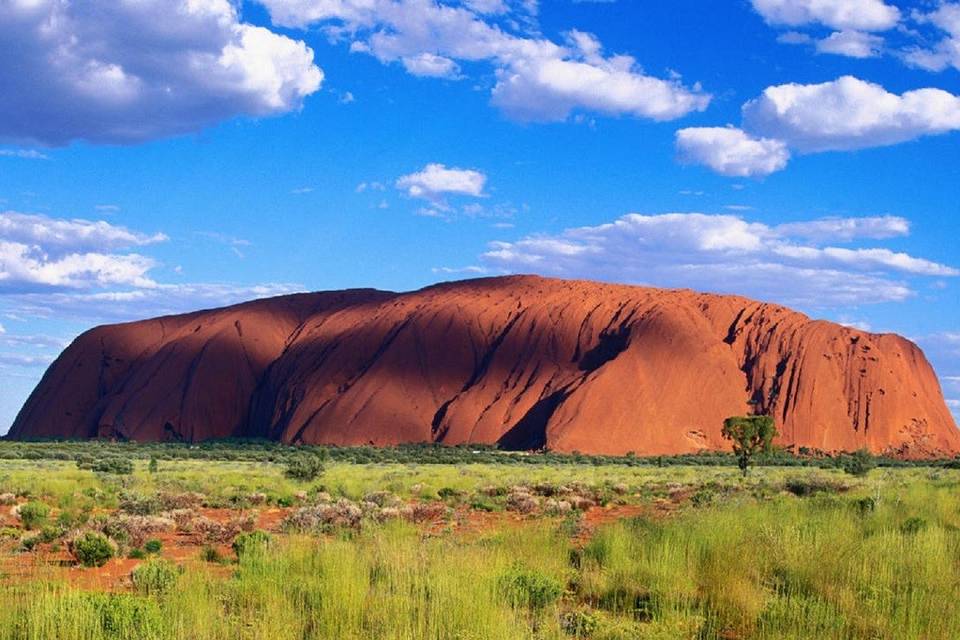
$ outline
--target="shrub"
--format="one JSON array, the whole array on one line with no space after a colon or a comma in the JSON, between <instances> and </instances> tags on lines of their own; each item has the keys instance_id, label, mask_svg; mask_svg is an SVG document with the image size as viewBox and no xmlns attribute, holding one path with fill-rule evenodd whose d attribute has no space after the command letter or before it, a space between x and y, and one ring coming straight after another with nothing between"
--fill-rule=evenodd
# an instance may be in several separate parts
<instances>
[{"instance_id":1,"label":"shrub","mask_svg":"<svg viewBox=\"0 0 960 640\"><path fill-rule=\"evenodd\" d=\"M900 530L904 535L912 535L917 533L926 528L927 522L923 518L914 516L909 518L901 525Z\"/></svg>"},{"instance_id":2,"label":"shrub","mask_svg":"<svg viewBox=\"0 0 960 640\"><path fill-rule=\"evenodd\" d=\"M212 563L221 564L225 563L226 559L217 548L211 545L205 545L201 551L200 556L203 561Z\"/></svg>"},{"instance_id":3,"label":"shrub","mask_svg":"<svg viewBox=\"0 0 960 640\"><path fill-rule=\"evenodd\" d=\"M134 515L144 516L156 514L161 510L163 506L157 497L151 496L143 496L135 494L126 493L121 496L118 508L121 511Z\"/></svg>"},{"instance_id":4,"label":"shrub","mask_svg":"<svg viewBox=\"0 0 960 640\"><path fill-rule=\"evenodd\" d=\"M82 454L77 456L76 461L77 467L81 469L85 469L100 473L106 473L122 475L131 475L135 469L132 461L126 458L116 457L94 458L89 455Z\"/></svg>"},{"instance_id":5,"label":"shrub","mask_svg":"<svg viewBox=\"0 0 960 640\"><path fill-rule=\"evenodd\" d=\"M147 558L147 553L143 549L138 547L131 550L128 555L128 558L133 559L142 560Z\"/></svg>"},{"instance_id":6,"label":"shrub","mask_svg":"<svg viewBox=\"0 0 960 640\"><path fill-rule=\"evenodd\" d=\"M234 520L225 523L221 523L200 514L188 521L182 529L186 532L196 534L206 542L211 543L224 543L229 541L241 531L238 522Z\"/></svg>"},{"instance_id":7,"label":"shrub","mask_svg":"<svg viewBox=\"0 0 960 640\"><path fill-rule=\"evenodd\" d=\"M395 507L400 505L401 501L399 498L389 491L376 491L365 495L362 501L372 503L380 507Z\"/></svg>"},{"instance_id":8,"label":"shrub","mask_svg":"<svg viewBox=\"0 0 960 640\"><path fill-rule=\"evenodd\" d=\"M89 511L73 509L65 509L59 513L56 520L57 524L64 529L74 529L86 523L89 519Z\"/></svg>"},{"instance_id":9,"label":"shrub","mask_svg":"<svg viewBox=\"0 0 960 640\"><path fill-rule=\"evenodd\" d=\"M93 610L94 614L99 620L99 627L102 631L104 638L122 638L126 640L137 640L160 637L164 628L163 616L157 602L150 599L128 594L83 593L82 597L85 604Z\"/></svg>"},{"instance_id":10,"label":"shrub","mask_svg":"<svg viewBox=\"0 0 960 640\"><path fill-rule=\"evenodd\" d=\"M236 537L232 545L233 550L239 559L248 556L256 554L262 554L271 543L272 537L266 532L259 530L247 533L242 533Z\"/></svg>"},{"instance_id":11,"label":"shrub","mask_svg":"<svg viewBox=\"0 0 960 640\"><path fill-rule=\"evenodd\" d=\"M104 533L116 541L124 544L128 543L132 546L141 546L151 537L155 534L173 529L175 525L173 519L157 516L130 516L122 515L111 517L104 522L102 529Z\"/></svg>"},{"instance_id":12,"label":"shrub","mask_svg":"<svg viewBox=\"0 0 960 640\"><path fill-rule=\"evenodd\" d=\"M783 486L785 490L799 497L805 497L821 493L838 493L848 490L848 486L844 484L825 477L811 476L800 476L789 478L785 481Z\"/></svg>"},{"instance_id":13,"label":"shrub","mask_svg":"<svg viewBox=\"0 0 960 640\"><path fill-rule=\"evenodd\" d=\"M194 492L178 493L162 492L157 495L156 500L161 511L170 511L196 508L204 505L207 499L202 493Z\"/></svg>"},{"instance_id":14,"label":"shrub","mask_svg":"<svg viewBox=\"0 0 960 640\"><path fill-rule=\"evenodd\" d=\"M102 566L115 555L116 551L114 544L103 534L91 531L73 539L70 543L70 549L75 558L83 565L87 567L98 567Z\"/></svg>"},{"instance_id":15,"label":"shrub","mask_svg":"<svg viewBox=\"0 0 960 640\"><path fill-rule=\"evenodd\" d=\"M19 517L25 529L32 530L46 523L50 510L50 506L38 501L31 501L19 507Z\"/></svg>"},{"instance_id":16,"label":"shrub","mask_svg":"<svg viewBox=\"0 0 960 640\"><path fill-rule=\"evenodd\" d=\"M872 497L867 496L854 500L853 504L855 509L859 515L863 516L874 511L877 506L877 501Z\"/></svg>"},{"instance_id":17,"label":"shrub","mask_svg":"<svg viewBox=\"0 0 960 640\"><path fill-rule=\"evenodd\" d=\"M479 511L492 512L497 510L497 504L485 497L476 497L471 501L470 506L471 510Z\"/></svg>"},{"instance_id":18,"label":"shrub","mask_svg":"<svg viewBox=\"0 0 960 640\"><path fill-rule=\"evenodd\" d=\"M420 523L432 521L448 517L450 512L444 504L440 503L417 503L411 507L409 518L413 523Z\"/></svg>"},{"instance_id":19,"label":"shrub","mask_svg":"<svg viewBox=\"0 0 960 640\"><path fill-rule=\"evenodd\" d=\"M600 626L599 618L596 613L583 610L577 610L564 613L560 618L560 627L566 634L578 638L588 638L593 636L598 630Z\"/></svg>"},{"instance_id":20,"label":"shrub","mask_svg":"<svg viewBox=\"0 0 960 640\"><path fill-rule=\"evenodd\" d=\"M162 542L157 539L152 539L147 541L144 545L144 549L147 553L151 554L155 554L159 553L162 549Z\"/></svg>"},{"instance_id":21,"label":"shrub","mask_svg":"<svg viewBox=\"0 0 960 640\"><path fill-rule=\"evenodd\" d=\"M536 571L526 570L519 566L514 566L500 578L499 583L500 589L514 607L524 607L534 610L541 610L557 601L563 593L563 587L557 580Z\"/></svg>"},{"instance_id":22,"label":"shrub","mask_svg":"<svg viewBox=\"0 0 960 640\"><path fill-rule=\"evenodd\" d=\"M838 466L846 473L859 477L867 475L871 470L877 466L876 460L868 450L864 449L860 449L852 454L840 456L837 461Z\"/></svg>"},{"instance_id":23,"label":"shrub","mask_svg":"<svg viewBox=\"0 0 960 640\"><path fill-rule=\"evenodd\" d=\"M160 595L168 591L176 583L181 571L177 566L165 559L152 559L136 567L132 572L130 577L136 592L146 595Z\"/></svg>"},{"instance_id":24,"label":"shrub","mask_svg":"<svg viewBox=\"0 0 960 640\"><path fill-rule=\"evenodd\" d=\"M704 487L699 489L691 495L690 500L692 505L697 508L706 507L714 503L716 499L716 492L710 488Z\"/></svg>"},{"instance_id":25,"label":"shrub","mask_svg":"<svg viewBox=\"0 0 960 640\"><path fill-rule=\"evenodd\" d=\"M312 454L297 454L288 459L286 465L285 475L292 479L304 482L312 481L319 477L325 470L324 460L320 456Z\"/></svg>"},{"instance_id":26,"label":"shrub","mask_svg":"<svg viewBox=\"0 0 960 640\"><path fill-rule=\"evenodd\" d=\"M63 530L57 527L46 525L41 528L39 535L40 541L44 543L49 543L54 541L62 535Z\"/></svg>"},{"instance_id":27,"label":"shrub","mask_svg":"<svg viewBox=\"0 0 960 640\"><path fill-rule=\"evenodd\" d=\"M27 551L32 551L36 546L40 544L42 538L38 535L33 536L27 536L22 539L21 542L22 547Z\"/></svg>"},{"instance_id":28,"label":"shrub","mask_svg":"<svg viewBox=\"0 0 960 640\"><path fill-rule=\"evenodd\" d=\"M325 532L337 528L359 528L363 517L363 511L354 503L345 499L341 499L335 504L320 504L297 509L284 520L283 528L303 532Z\"/></svg>"},{"instance_id":29,"label":"shrub","mask_svg":"<svg viewBox=\"0 0 960 640\"><path fill-rule=\"evenodd\" d=\"M437 494L441 500L456 499L461 496L461 492L455 488L447 487L441 487L437 492Z\"/></svg>"},{"instance_id":30,"label":"shrub","mask_svg":"<svg viewBox=\"0 0 960 640\"><path fill-rule=\"evenodd\" d=\"M507 509L523 514L531 514L539 508L539 498L532 495L523 487L512 487L507 499L506 504Z\"/></svg>"}]
</instances>

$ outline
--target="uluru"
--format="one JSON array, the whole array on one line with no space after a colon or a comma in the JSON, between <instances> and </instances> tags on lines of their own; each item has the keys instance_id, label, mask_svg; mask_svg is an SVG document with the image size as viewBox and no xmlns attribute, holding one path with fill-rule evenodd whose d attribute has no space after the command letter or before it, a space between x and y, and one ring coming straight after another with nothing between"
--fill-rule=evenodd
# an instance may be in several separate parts
<instances>
[{"instance_id":1,"label":"uluru","mask_svg":"<svg viewBox=\"0 0 960 640\"><path fill-rule=\"evenodd\" d=\"M9 431L12 438L112 438L142 441L193 441L230 437L262 437L290 443L342 445L388 445L420 442L497 444L504 448L614 454L658 455L728 448L719 433L725 417L752 413L774 416L780 433L777 444L827 451L850 451L865 447L874 452L915 456L949 455L960 451L960 435L930 364L917 346L899 335L870 333L809 317L784 307L735 296L525 276L510 276L445 283L406 293L362 289L280 296L217 309L94 328L78 337L48 369Z\"/></svg>"}]
</instances>

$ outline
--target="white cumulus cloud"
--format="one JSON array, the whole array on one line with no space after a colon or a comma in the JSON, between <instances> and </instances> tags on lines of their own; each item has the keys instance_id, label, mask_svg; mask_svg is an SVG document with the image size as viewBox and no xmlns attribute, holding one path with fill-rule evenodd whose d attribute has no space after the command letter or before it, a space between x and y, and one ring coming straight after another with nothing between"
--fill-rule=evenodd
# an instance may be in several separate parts
<instances>
[{"instance_id":1,"label":"white cumulus cloud","mask_svg":"<svg viewBox=\"0 0 960 640\"><path fill-rule=\"evenodd\" d=\"M456 5L420 0L343 0L316 2L309 0L262 0L275 24L294 28L321 27L333 38L350 40L350 51L368 53L384 63L398 62L415 75L446 77L459 76L461 62L489 62L497 79L492 91L492 103L513 118L531 121L562 121L578 110L613 115L625 115L665 121L705 109L711 98L696 85L687 88L676 77L660 78L645 73L631 56L605 54L595 36L572 29L561 43L522 30L523 19L494 22L489 14L502 14L507 5L489 0ZM506 23L515 27L506 31Z\"/></svg>"},{"instance_id":2,"label":"white cumulus cloud","mask_svg":"<svg viewBox=\"0 0 960 640\"><path fill-rule=\"evenodd\" d=\"M78 288L126 285L151 288L156 283L146 274L156 265L152 259L135 253L114 253L120 250L148 245L167 240L164 234L145 234L101 221L97 222L79 219L59 219L46 216L8 211L0 213L0 292L18 292L51 288Z\"/></svg>"},{"instance_id":3,"label":"white cumulus cloud","mask_svg":"<svg viewBox=\"0 0 960 640\"><path fill-rule=\"evenodd\" d=\"M940 33L940 39L932 45L916 46L907 49L902 55L908 64L931 71L941 71L949 67L960 70L960 2L943 2L936 10L930 13L916 13L917 20L922 24L930 25Z\"/></svg>"},{"instance_id":4,"label":"white cumulus cloud","mask_svg":"<svg viewBox=\"0 0 960 640\"><path fill-rule=\"evenodd\" d=\"M792 83L767 87L760 96L743 105L742 129L703 128L685 129L677 133L677 146L682 160L703 164L724 175L763 175L784 168L789 151L800 153L853 150L885 146L960 130L960 97L940 89L926 88L907 91L899 95L888 91L879 85L850 76L843 76L835 80L816 84ZM780 156L772 152L780 148Z\"/></svg>"},{"instance_id":5,"label":"white cumulus cloud","mask_svg":"<svg viewBox=\"0 0 960 640\"><path fill-rule=\"evenodd\" d=\"M693 127L679 130L676 134L676 146L682 162L706 165L721 175L743 177L769 174L784 168L787 164L790 157L790 153L785 143L779 140L767 138L755 138L740 129L729 127Z\"/></svg>"},{"instance_id":6,"label":"white cumulus cloud","mask_svg":"<svg viewBox=\"0 0 960 640\"><path fill-rule=\"evenodd\" d=\"M405 191L411 197L429 200L437 207L445 208L444 195L461 195L475 197L482 197L487 178L485 174L475 169L449 168L439 163L429 163L421 171L402 176L395 183L397 188Z\"/></svg>"},{"instance_id":7,"label":"white cumulus cloud","mask_svg":"<svg viewBox=\"0 0 960 640\"><path fill-rule=\"evenodd\" d=\"M0 138L58 146L80 139L98 143L130 143L189 132L238 115L265 116L298 109L304 97L319 89L324 74L314 63L312 50L300 41L242 22L235 4L227 0L85 0L16 0L0 3L0 94Z\"/></svg>"},{"instance_id":8,"label":"white cumulus cloud","mask_svg":"<svg viewBox=\"0 0 960 640\"><path fill-rule=\"evenodd\" d=\"M448 78L455 78L459 76L460 70L459 65L454 61L443 56L439 56L425 52L419 54L405 57L401 59L402 63L407 71L413 75L425 77Z\"/></svg>"},{"instance_id":9,"label":"white cumulus cloud","mask_svg":"<svg viewBox=\"0 0 960 640\"><path fill-rule=\"evenodd\" d=\"M900 19L900 12L896 7L881 0L751 0L753 7L769 24L796 27L817 24L840 30L849 29L869 31L881 31L893 28Z\"/></svg>"},{"instance_id":10,"label":"white cumulus cloud","mask_svg":"<svg viewBox=\"0 0 960 640\"><path fill-rule=\"evenodd\" d=\"M882 86L850 76L844 76L833 81L808 85L793 83L768 87L759 97L743 106L744 128L754 133L786 141L791 147L803 152L858 149L888 145L960 129L960 97L939 89L927 88L912 90L899 95L886 91Z\"/></svg>"},{"instance_id":11,"label":"white cumulus cloud","mask_svg":"<svg viewBox=\"0 0 960 640\"><path fill-rule=\"evenodd\" d=\"M832 33L827 37L816 41L816 50L821 53L827 53L856 58L869 58L879 56L884 43L883 37L861 31L853 30L845 30Z\"/></svg>"}]
</instances>

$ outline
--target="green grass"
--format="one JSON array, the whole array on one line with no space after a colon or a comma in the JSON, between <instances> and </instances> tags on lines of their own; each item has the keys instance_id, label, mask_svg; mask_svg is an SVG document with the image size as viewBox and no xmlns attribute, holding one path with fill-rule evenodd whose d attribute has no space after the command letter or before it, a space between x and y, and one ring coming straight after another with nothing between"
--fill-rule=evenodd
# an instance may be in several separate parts
<instances>
[{"instance_id":1,"label":"green grass","mask_svg":"<svg viewBox=\"0 0 960 640\"><path fill-rule=\"evenodd\" d=\"M274 499L321 490L356 500L374 491L389 491L406 500L441 500L462 510L477 501L499 511L502 497L479 497L486 486L587 484L651 515L605 524L586 539L576 536L578 516L490 516L494 524L478 533L428 532L421 526L395 521L317 535L274 534L269 542L224 564L196 557L182 573L144 571L140 582L151 586L120 593L89 592L69 585L59 568L49 567L28 582L0 575L0 640L239 639L470 640L592 638L596 640L659 639L956 639L960 629L960 471L946 468L880 468L859 479L833 469L759 467L744 481L733 466L636 466L617 464L355 464L334 461L317 481L302 484L284 476L283 462L162 459L157 472L149 473L146 458L138 458L131 476L80 470L72 461L6 460L0 470L0 490L47 503L58 510L99 510L116 506L124 494L197 491L213 503L236 504L235 497L260 492ZM16 529L0 543L7 562L32 562L30 555L15 548Z\"/></svg>"}]
</instances>

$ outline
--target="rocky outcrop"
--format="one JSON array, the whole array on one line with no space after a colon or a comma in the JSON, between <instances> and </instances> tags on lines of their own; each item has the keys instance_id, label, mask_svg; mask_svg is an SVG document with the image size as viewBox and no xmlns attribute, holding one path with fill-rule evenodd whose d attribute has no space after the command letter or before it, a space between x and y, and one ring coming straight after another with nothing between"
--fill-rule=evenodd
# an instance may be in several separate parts
<instances>
[{"instance_id":1,"label":"rocky outcrop","mask_svg":"<svg viewBox=\"0 0 960 640\"><path fill-rule=\"evenodd\" d=\"M917 457L960 452L960 436L930 365L916 345L898 336L872 334L810 318L782 307L738 297L522 276L446 283L404 294L364 290L295 295L257 301L228 308L93 329L79 337L49 369L10 430L13 437L113 437L143 440L194 440L230 436L269 437L287 442L385 445L407 442L498 443L505 447L608 453L660 454L726 448L719 431L724 417L752 412L774 415L781 434L779 442L829 451L867 448Z\"/></svg>"}]
</instances>

